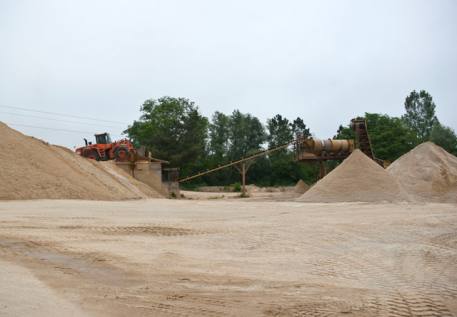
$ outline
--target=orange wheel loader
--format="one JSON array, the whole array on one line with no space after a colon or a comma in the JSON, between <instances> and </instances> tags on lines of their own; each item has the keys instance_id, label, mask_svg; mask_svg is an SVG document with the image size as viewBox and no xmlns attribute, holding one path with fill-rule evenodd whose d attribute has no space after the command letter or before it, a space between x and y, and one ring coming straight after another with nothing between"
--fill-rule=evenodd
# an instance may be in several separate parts
<instances>
[{"instance_id":1,"label":"orange wheel loader","mask_svg":"<svg viewBox=\"0 0 457 317\"><path fill-rule=\"evenodd\" d=\"M136 155L136 151L132 143L127 139L123 139L118 141L112 142L109 134L105 132L106 133L95 134L96 143L88 142L87 139L84 139L86 145L84 147L80 147L76 149L76 153L82 156L99 161L113 160L114 159L117 161L128 161Z\"/></svg>"}]
</instances>

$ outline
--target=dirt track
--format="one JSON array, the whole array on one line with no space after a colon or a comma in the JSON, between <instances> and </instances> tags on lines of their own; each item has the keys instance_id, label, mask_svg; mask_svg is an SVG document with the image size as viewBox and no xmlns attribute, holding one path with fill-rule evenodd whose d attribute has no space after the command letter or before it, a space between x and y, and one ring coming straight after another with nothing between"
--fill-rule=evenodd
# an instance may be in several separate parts
<instances>
[{"instance_id":1,"label":"dirt track","mask_svg":"<svg viewBox=\"0 0 457 317\"><path fill-rule=\"evenodd\" d=\"M0 315L54 315L133 316L368 316L457 316L457 206L447 204L415 205L315 204L229 200L199 201L144 200L126 202L54 201L0 202Z\"/></svg>"}]
</instances>

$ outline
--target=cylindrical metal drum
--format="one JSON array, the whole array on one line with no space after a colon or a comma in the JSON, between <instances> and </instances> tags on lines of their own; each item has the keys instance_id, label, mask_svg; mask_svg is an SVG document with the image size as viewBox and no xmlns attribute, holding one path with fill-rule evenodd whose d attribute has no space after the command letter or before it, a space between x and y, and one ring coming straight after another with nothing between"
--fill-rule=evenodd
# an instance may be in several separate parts
<instances>
[{"instance_id":1,"label":"cylindrical metal drum","mask_svg":"<svg viewBox=\"0 0 457 317\"><path fill-rule=\"evenodd\" d=\"M344 153L352 152L354 148L353 140L335 140L329 139L325 140L315 139L308 139L303 142L303 150L309 153L312 153L319 156L324 152L334 154L345 152Z\"/></svg>"}]
</instances>

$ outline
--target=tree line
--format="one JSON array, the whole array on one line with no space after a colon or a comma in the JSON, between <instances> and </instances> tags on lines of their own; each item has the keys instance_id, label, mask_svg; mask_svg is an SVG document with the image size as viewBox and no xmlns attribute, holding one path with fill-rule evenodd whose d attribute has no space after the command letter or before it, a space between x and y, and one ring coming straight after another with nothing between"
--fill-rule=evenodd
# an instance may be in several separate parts
<instances>
[{"instance_id":1,"label":"tree line","mask_svg":"<svg viewBox=\"0 0 457 317\"><path fill-rule=\"evenodd\" d=\"M230 115L216 111L210 119L202 115L195 103L185 98L162 97L158 99L147 99L140 108L141 116L130 125L125 132L136 146L145 146L155 157L170 161L170 166L179 167L181 177L189 176L197 172L207 170L249 155L263 149L275 147L291 141L299 134L307 137L311 136L311 131L300 116L290 121L279 113L264 123L251 114L235 110ZM399 118L377 113L365 113L370 136L375 156L383 160L393 161L419 144L426 141L432 141L455 155L457 154L457 137L452 129L441 124L435 114L436 106L430 94L423 90L419 92L413 91L405 99L405 114ZM258 158L248 171L248 182L263 186L291 185L301 179L308 183L316 182L318 171L316 164L295 163L293 149L283 149L266 156ZM195 180L188 186L207 185L227 185L239 182L240 177L237 170L228 168ZM354 134L348 125L340 125L334 137L338 139L354 139Z\"/></svg>"}]
</instances>

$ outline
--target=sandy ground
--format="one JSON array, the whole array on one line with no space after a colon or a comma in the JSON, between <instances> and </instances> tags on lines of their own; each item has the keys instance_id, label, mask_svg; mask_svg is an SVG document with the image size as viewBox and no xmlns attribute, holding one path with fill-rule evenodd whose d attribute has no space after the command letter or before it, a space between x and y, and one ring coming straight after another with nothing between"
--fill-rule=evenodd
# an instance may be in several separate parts
<instances>
[{"instance_id":1,"label":"sandy ground","mask_svg":"<svg viewBox=\"0 0 457 317\"><path fill-rule=\"evenodd\" d=\"M273 316L457 316L457 206L446 204L413 205L325 204L309 204L294 202L267 202L231 199L211 200L172 200L158 199L120 202L70 201L21 201L0 203L0 316Z\"/></svg>"},{"instance_id":2,"label":"sandy ground","mask_svg":"<svg viewBox=\"0 0 457 317\"><path fill-rule=\"evenodd\" d=\"M241 199L244 201L262 201L266 202L281 201L292 201L300 197L303 193L297 193L293 190L293 186L289 189L284 191L256 191L248 190L248 197ZM217 192L189 191L181 190L180 192L184 199L197 200L208 200L231 199L235 199L239 200L241 193L239 192Z\"/></svg>"}]
</instances>

